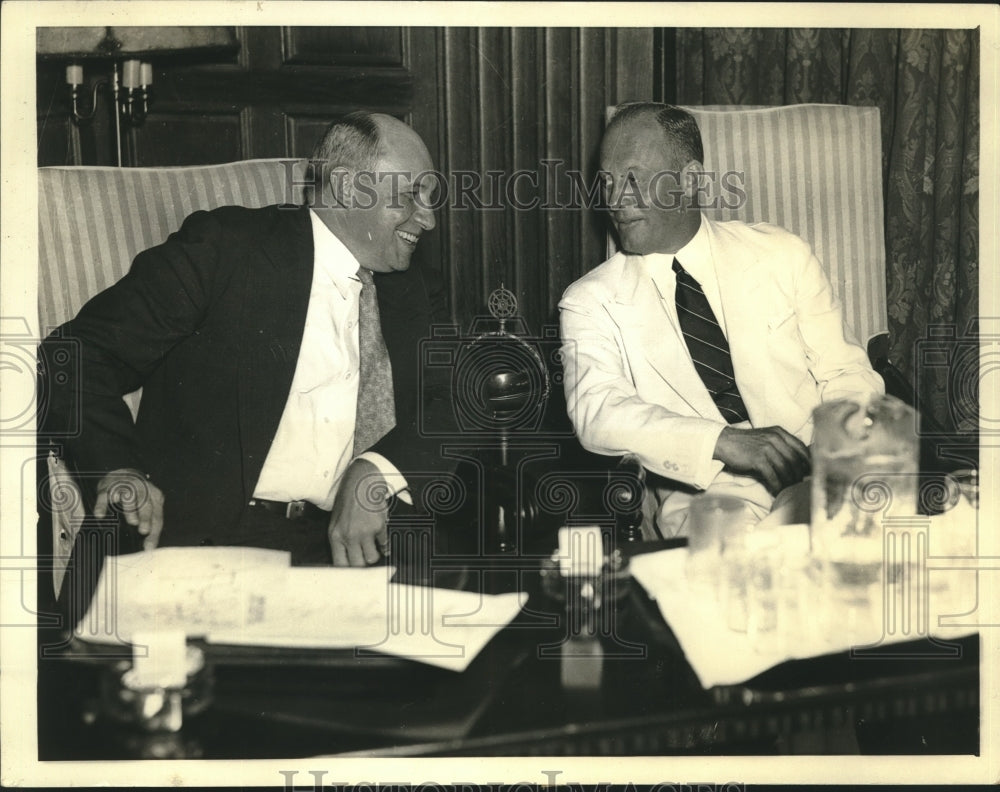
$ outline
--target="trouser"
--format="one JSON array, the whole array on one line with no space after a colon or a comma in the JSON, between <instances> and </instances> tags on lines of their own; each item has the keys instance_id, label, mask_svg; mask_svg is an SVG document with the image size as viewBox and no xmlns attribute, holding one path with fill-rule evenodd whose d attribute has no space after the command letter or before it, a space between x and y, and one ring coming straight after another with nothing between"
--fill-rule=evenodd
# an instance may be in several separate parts
<instances>
[{"instance_id":1,"label":"trouser","mask_svg":"<svg viewBox=\"0 0 1000 792\"><path fill-rule=\"evenodd\" d=\"M323 516L289 519L280 514L253 507L245 510L237 524L222 531L203 530L177 541L173 541L168 526L161 535L160 546L184 545L205 546L240 546L290 551L292 565L332 565L332 556L328 538L329 518Z\"/></svg>"},{"instance_id":2,"label":"trouser","mask_svg":"<svg viewBox=\"0 0 1000 792\"><path fill-rule=\"evenodd\" d=\"M692 488L679 488L677 483L656 475L647 473L643 510L642 534L644 539L674 538L687 535L690 501L700 493ZM788 487L778 493L770 509L766 509L759 504L749 500L743 501L755 519L766 525L776 525L806 523L810 522L810 501L811 479L807 479Z\"/></svg>"}]
</instances>

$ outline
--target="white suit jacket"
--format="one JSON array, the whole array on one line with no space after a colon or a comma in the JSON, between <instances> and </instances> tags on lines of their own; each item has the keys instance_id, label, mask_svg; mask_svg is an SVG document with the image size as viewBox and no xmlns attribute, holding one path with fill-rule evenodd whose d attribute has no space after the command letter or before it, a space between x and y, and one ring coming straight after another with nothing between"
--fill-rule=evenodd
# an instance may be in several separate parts
<instances>
[{"instance_id":1,"label":"white suit jacket","mask_svg":"<svg viewBox=\"0 0 1000 792\"><path fill-rule=\"evenodd\" d=\"M648 470L699 490L728 491L769 509L773 498L755 479L722 472L722 463L712 458L718 436L726 424L695 369L672 308L676 296L652 280L642 257L617 254L568 287L560 303L566 397L569 414L583 446L592 452L611 455L634 453ZM750 226L740 222L714 222L702 216L702 228L718 279L719 296L737 383L753 427L781 426L808 445L812 438L811 410L821 402L884 391L882 380L871 368L865 352L843 326L841 311L823 270L805 240L769 223Z\"/></svg>"}]
</instances>

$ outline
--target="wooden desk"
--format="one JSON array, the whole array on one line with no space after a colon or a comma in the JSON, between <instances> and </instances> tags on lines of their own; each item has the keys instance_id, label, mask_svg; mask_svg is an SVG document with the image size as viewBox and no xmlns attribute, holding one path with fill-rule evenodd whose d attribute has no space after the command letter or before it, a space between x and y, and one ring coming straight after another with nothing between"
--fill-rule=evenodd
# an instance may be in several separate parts
<instances>
[{"instance_id":1,"label":"wooden desk","mask_svg":"<svg viewBox=\"0 0 1000 792\"><path fill-rule=\"evenodd\" d=\"M489 591L526 587L532 590L527 609L460 674L390 657L355 657L351 651L298 651L205 647L213 667L214 701L203 714L188 719L179 734L149 735L102 719L93 702L108 664L75 644L39 663L39 742L41 759L212 758L275 758L335 754L390 756L507 755L705 755L808 753L977 753L979 717L979 639L973 636L953 643L956 653L943 652L940 645L903 644L892 647L894 656L852 657L847 653L785 663L744 684L703 690L655 605L637 584L630 587L615 614L612 630L601 638L600 672L585 660L567 673L565 612L539 590L535 559L499 557L474 569L452 558L452 584ZM564 685L566 675L583 683L582 688Z\"/></svg>"}]
</instances>

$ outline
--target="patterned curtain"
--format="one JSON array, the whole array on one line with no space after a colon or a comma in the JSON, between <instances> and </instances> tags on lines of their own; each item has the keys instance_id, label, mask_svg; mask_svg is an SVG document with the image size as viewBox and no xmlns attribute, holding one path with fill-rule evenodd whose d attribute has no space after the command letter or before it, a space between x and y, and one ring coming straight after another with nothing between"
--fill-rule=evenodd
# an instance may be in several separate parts
<instances>
[{"instance_id":1,"label":"patterned curtain","mask_svg":"<svg viewBox=\"0 0 1000 792\"><path fill-rule=\"evenodd\" d=\"M978 314L979 30L897 30L679 29L677 45L677 95L679 104L782 105L800 103L829 103L877 106L881 112L890 358L917 387L921 406L949 430L976 431L978 410L978 355L962 353L978 347L976 340L963 344ZM951 365L919 365L930 333L939 349L950 346Z\"/></svg>"}]
</instances>

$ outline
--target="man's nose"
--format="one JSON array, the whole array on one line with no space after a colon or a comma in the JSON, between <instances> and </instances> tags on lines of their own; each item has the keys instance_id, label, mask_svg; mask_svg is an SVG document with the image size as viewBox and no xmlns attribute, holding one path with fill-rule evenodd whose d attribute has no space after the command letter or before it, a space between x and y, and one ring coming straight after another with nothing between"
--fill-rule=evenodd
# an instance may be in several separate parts
<instances>
[{"instance_id":1,"label":"man's nose","mask_svg":"<svg viewBox=\"0 0 1000 792\"><path fill-rule=\"evenodd\" d=\"M414 214L415 221L426 231L435 229L436 223L433 210L426 206L418 206Z\"/></svg>"},{"instance_id":2,"label":"man's nose","mask_svg":"<svg viewBox=\"0 0 1000 792\"><path fill-rule=\"evenodd\" d=\"M608 203L609 208L613 210L622 208L636 206L637 200L635 186L629 179L624 179L615 183L612 188Z\"/></svg>"}]
</instances>

